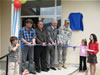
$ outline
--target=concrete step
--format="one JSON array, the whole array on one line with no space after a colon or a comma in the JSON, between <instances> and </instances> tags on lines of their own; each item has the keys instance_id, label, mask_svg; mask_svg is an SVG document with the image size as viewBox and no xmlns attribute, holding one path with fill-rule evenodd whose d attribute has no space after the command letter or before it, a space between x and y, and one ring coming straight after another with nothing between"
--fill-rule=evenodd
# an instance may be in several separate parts
<instances>
[{"instance_id":1,"label":"concrete step","mask_svg":"<svg viewBox=\"0 0 100 75\"><path fill-rule=\"evenodd\" d=\"M59 69L55 70L57 71L51 70L48 72L43 72L35 74L37 75L70 75L78 70L78 65L72 64L68 64L67 67L67 69L62 68L62 70L57 70ZM1 67L0 71L3 71L1 72L0 73L0 75L5 75L5 69L4 71ZM32 75L34 74L30 74L28 75Z\"/></svg>"},{"instance_id":2,"label":"concrete step","mask_svg":"<svg viewBox=\"0 0 100 75\"><path fill-rule=\"evenodd\" d=\"M84 72L79 72L79 70L78 70L71 75L88 75L88 70Z\"/></svg>"},{"instance_id":3,"label":"concrete step","mask_svg":"<svg viewBox=\"0 0 100 75\"><path fill-rule=\"evenodd\" d=\"M76 72L78 69L78 65L72 64L68 64L67 69L63 69L62 67L62 70L57 70L55 71L51 70L48 72L44 72L38 73L35 75L72 75L72 73ZM33 75L31 74L30 74L28 75Z\"/></svg>"},{"instance_id":4,"label":"concrete step","mask_svg":"<svg viewBox=\"0 0 100 75\"><path fill-rule=\"evenodd\" d=\"M67 65L67 69L62 68L62 70L58 70L58 69L55 71L54 70L51 70L49 72L41 72L41 73L37 73L36 75L87 75L88 72L86 71L86 72L80 73L78 69L79 66L77 64L69 64ZM5 65L4 62L1 63L2 65L0 66L0 75L5 75L5 69L3 68L1 66L4 66ZM33 75L33 74L29 74L29 75ZM4 64L4 65L3 64ZM21 74L20 75L21 75Z\"/></svg>"},{"instance_id":5,"label":"concrete step","mask_svg":"<svg viewBox=\"0 0 100 75\"><path fill-rule=\"evenodd\" d=\"M0 61L0 75L7 75L5 74L6 66L6 62L4 61Z\"/></svg>"}]
</instances>

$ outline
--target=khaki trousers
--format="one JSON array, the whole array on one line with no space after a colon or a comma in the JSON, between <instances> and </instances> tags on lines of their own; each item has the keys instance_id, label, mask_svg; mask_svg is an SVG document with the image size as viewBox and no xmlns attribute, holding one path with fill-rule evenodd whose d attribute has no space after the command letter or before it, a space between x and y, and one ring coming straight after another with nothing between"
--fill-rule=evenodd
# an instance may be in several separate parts
<instances>
[{"instance_id":1,"label":"khaki trousers","mask_svg":"<svg viewBox=\"0 0 100 75\"><path fill-rule=\"evenodd\" d=\"M18 62L9 62L8 65L8 75L19 75L19 66Z\"/></svg>"}]
</instances>

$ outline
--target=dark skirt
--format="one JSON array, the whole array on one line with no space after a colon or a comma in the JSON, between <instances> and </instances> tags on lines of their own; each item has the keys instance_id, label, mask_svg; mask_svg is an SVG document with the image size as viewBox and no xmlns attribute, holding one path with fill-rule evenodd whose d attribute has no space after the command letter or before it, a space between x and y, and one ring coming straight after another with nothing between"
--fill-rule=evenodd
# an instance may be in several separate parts
<instances>
[{"instance_id":1,"label":"dark skirt","mask_svg":"<svg viewBox=\"0 0 100 75\"><path fill-rule=\"evenodd\" d=\"M91 63L97 63L97 56L93 54L89 54L88 57L88 61L86 62Z\"/></svg>"}]
</instances>

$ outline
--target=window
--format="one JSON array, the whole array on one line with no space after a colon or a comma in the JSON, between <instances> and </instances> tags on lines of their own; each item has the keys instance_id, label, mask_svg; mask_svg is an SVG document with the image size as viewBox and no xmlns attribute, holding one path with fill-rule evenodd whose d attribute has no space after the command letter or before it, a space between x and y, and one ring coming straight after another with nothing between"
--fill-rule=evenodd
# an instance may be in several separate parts
<instances>
[{"instance_id":1,"label":"window","mask_svg":"<svg viewBox=\"0 0 100 75\"><path fill-rule=\"evenodd\" d=\"M26 1L28 2L22 5L21 14L22 17L28 16L29 17L39 17L39 19L42 18L40 19L44 18L44 21L45 25L49 26L53 19L57 19L58 21L58 25L59 23L58 28L61 24L61 12L62 8L61 4L61 0L28 0L30 1Z\"/></svg>"}]
</instances>

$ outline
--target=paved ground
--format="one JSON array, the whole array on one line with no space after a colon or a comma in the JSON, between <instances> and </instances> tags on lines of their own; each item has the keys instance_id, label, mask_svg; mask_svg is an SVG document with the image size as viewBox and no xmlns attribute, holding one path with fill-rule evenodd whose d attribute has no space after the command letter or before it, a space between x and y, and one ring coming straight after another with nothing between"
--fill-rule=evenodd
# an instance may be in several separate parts
<instances>
[{"instance_id":1,"label":"paved ground","mask_svg":"<svg viewBox=\"0 0 100 75\"><path fill-rule=\"evenodd\" d=\"M55 70L51 70L48 72L43 72L35 74L37 75L68 75L77 70L78 69L78 65L68 65L67 67L69 68L60 70L53 71ZM0 75L5 75L6 65L7 64L3 61L0 61ZM30 73L29 75L31 75Z\"/></svg>"}]
</instances>

